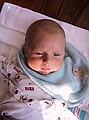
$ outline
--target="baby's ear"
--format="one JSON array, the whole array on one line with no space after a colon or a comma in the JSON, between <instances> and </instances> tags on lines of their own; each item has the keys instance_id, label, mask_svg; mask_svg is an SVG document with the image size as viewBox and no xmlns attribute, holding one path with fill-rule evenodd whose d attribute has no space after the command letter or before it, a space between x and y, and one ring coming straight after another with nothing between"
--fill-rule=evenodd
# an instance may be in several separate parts
<instances>
[{"instance_id":1,"label":"baby's ear","mask_svg":"<svg viewBox=\"0 0 89 120\"><path fill-rule=\"evenodd\" d=\"M26 44L24 42L23 49L23 53L26 58Z\"/></svg>"}]
</instances>

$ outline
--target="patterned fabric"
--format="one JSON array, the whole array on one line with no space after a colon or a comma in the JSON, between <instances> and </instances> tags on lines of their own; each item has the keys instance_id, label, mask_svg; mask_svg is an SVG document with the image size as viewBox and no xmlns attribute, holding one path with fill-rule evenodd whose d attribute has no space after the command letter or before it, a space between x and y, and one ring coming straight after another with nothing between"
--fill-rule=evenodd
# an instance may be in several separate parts
<instances>
[{"instance_id":1,"label":"patterned fabric","mask_svg":"<svg viewBox=\"0 0 89 120\"><path fill-rule=\"evenodd\" d=\"M77 107L79 106L74 106L76 107L69 107L68 109L78 118L80 119L78 120L84 120L86 112L87 111L84 111L79 108Z\"/></svg>"},{"instance_id":2,"label":"patterned fabric","mask_svg":"<svg viewBox=\"0 0 89 120\"><path fill-rule=\"evenodd\" d=\"M50 95L48 91L47 92L45 91L36 84L33 80L34 77L32 77L32 74L30 78L26 75L22 69L16 65L13 59L11 60L13 61L8 61L8 60L4 55L0 54L0 75L8 86L8 89L9 91L7 95L0 105L0 109L1 115L2 116L4 120L11 120L9 119L16 120L29 120L30 117L30 120L47 120L51 118L53 119L51 120L77 120L76 115L79 119L80 120L88 120L89 116L88 114L89 112L89 99L88 97L80 103L77 107L69 108L69 110L66 108L68 104L64 101L60 99L53 99L51 95ZM72 69L72 73L76 79L77 80L75 81L80 80L80 82L78 81L80 83L86 83L86 80L85 82L80 79L81 77L85 77L87 81L87 79L86 75L88 74L88 66L85 66L87 65L83 63L82 65L84 65L81 67L77 66L77 67L73 65ZM75 116L69 111L70 109L75 115ZM50 89L51 91L51 87L48 87L48 85L47 85L48 89L46 90ZM87 85L85 84L85 85L87 89ZM66 52L66 56L67 58L67 54ZM22 58L24 57L23 55ZM83 68L85 67L86 69ZM73 60L75 61L77 60ZM78 63L78 61L76 62Z\"/></svg>"},{"instance_id":3,"label":"patterned fabric","mask_svg":"<svg viewBox=\"0 0 89 120\"><path fill-rule=\"evenodd\" d=\"M58 100L56 99L52 99L52 97L46 93L29 78L24 73L19 67L13 64L14 62L15 61L10 61L8 64L8 60L2 55L0 57L0 75L6 83L7 84L8 82L8 89L9 91L7 95L4 100L0 103L0 112L3 119L4 120L29 120L30 117L30 120L47 120L51 118L51 120L77 120L77 119L66 107L66 103L63 101Z\"/></svg>"},{"instance_id":4,"label":"patterned fabric","mask_svg":"<svg viewBox=\"0 0 89 120\"><path fill-rule=\"evenodd\" d=\"M75 106L77 105L83 100L89 89L89 64L88 62L82 54L75 48L70 44L68 43L67 42L66 47L64 59L64 62L60 70L56 71L58 72L51 73L48 75L42 75L36 72L29 68L26 64L26 60L23 54L22 50L22 48L20 52L19 50L18 56L18 60L21 67L26 74L42 89L54 98L60 99L64 99L68 104L68 106ZM67 94L65 94L66 92L67 90Z\"/></svg>"}]
</instances>

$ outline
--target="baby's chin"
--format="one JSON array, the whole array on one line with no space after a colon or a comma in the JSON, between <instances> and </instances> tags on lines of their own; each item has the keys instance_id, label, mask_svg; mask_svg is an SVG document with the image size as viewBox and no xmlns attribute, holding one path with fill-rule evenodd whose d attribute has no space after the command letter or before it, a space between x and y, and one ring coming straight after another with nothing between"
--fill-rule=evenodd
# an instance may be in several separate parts
<instances>
[{"instance_id":1,"label":"baby's chin","mask_svg":"<svg viewBox=\"0 0 89 120\"><path fill-rule=\"evenodd\" d=\"M50 72L46 71L39 71L38 73L42 74L43 75L47 75L52 73L56 71L48 71Z\"/></svg>"}]
</instances>

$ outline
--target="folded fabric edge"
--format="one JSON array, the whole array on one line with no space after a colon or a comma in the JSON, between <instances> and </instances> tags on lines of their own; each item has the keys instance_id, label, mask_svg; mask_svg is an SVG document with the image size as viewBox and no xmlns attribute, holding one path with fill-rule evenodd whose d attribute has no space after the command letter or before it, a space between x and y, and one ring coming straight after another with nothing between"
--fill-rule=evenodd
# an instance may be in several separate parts
<instances>
[{"instance_id":1,"label":"folded fabric edge","mask_svg":"<svg viewBox=\"0 0 89 120\"><path fill-rule=\"evenodd\" d=\"M18 6L11 3L5 2L3 5L0 16L0 24L1 24L10 28L16 30L20 32L25 33L28 26L28 24L30 23L30 24L35 21L39 19L51 19L55 21L61 25L64 29L67 29L71 27L72 28L79 29L83 29L81 30L87 31L87 30L73 25L65 22L61 21L58 20L47 16L37 12L35 12L29 9ZM23 27L23 23L21 24L20 22L20 25L19 25L15 22L11 24L9 21L10 20L6 18L9 10L9 13L11 8L12 10L12 8L16 10L17 9L21 10L20 11L24 11L22 14L24 14L24 12L28 15L31 15L32 15L33 18L31 18L32 20L30 20L30 22L28 22L28 20L26 18L24 19L26 22ZM18 13L15 14L19 14L19 12L18 10ZM17 24L18 26L14 26ZM30 17L30 16L29 17L30 19Z\"/></svg>"}]
</instances>

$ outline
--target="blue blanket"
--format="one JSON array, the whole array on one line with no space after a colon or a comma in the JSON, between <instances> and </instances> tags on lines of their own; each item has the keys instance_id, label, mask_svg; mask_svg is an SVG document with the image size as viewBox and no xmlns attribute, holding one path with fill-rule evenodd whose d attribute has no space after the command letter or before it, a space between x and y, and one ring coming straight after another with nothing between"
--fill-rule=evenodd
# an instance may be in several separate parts
<instances>
[{"instance_id":1,"label":"blue blanket","mask_svg":"<svg viewBox=\"0 0 89 120\"><path fill-rule=\"evenodd\" d=\"M57 71L53 73L51 73L47 75L42 75L36 72L27 66L26 59L23 53L23 46L21 49L18 53L18 60L21 67L26 74L40 87L46 92L50 95L55 99L61 99L65 100L68 104L70 106L75 106L79 104L84 98L87 93L89 88L88 89L89 83L89 63L86 59L74 46L69 43L66 43L66 46L64 60L62 67ZM68 97L65 97L66 96Z\"/></svg>"}]
</instances>

